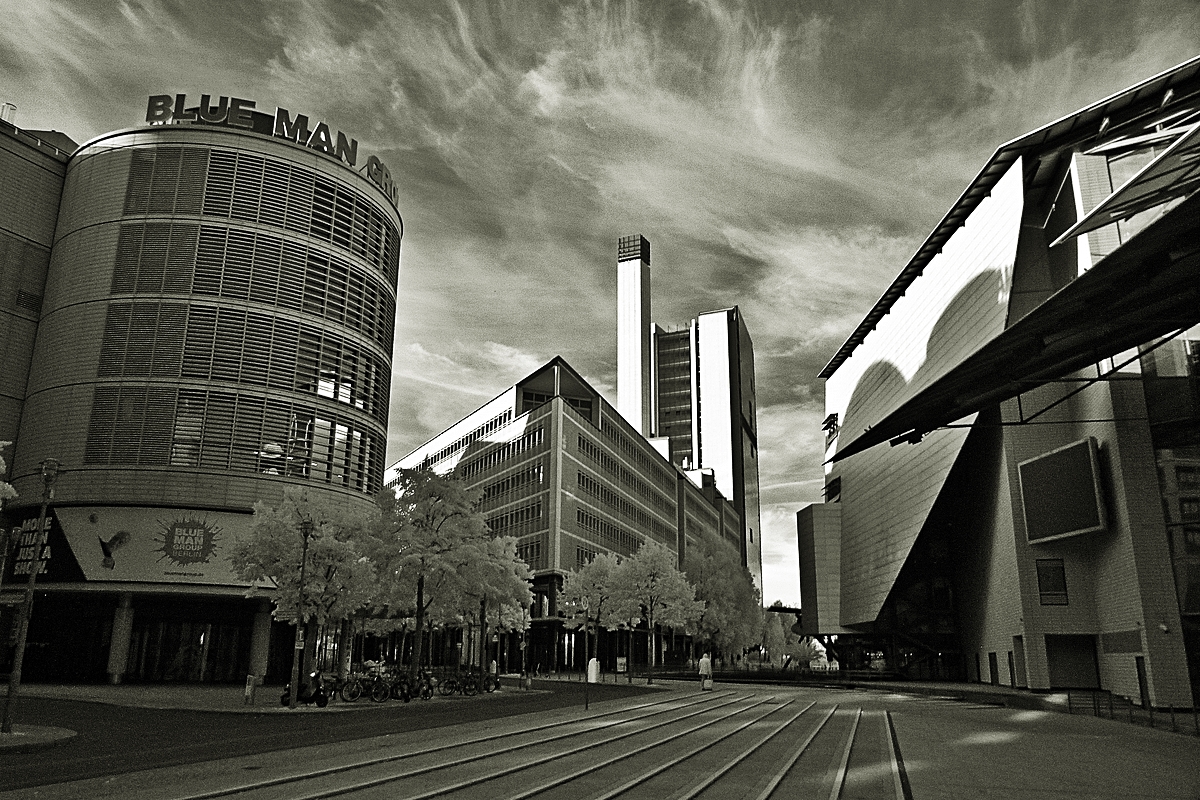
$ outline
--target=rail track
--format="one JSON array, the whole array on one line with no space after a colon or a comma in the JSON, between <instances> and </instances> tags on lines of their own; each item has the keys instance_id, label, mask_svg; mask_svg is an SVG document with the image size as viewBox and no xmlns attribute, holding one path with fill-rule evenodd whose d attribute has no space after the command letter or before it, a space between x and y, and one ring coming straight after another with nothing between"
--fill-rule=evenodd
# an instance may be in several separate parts
<instances>
[{"instance_id":1,"label":"rail track","mask_svg":"<svg viewBox=\"0 0 1200 800\"><path fill-rule=\"evenodd\" d=\"M404 751L388 749L320 768L306 769L178 798L192 800L229 797L259 800L313 800L330 797L385 798L392 800L489 797L497 800L647 798L677 800L688 798L772 798L795 797L906 800L912 798L889 711L826 702L788 692L777 694L759 690L680 695L562 721L500 731Z\"/></svg>"}]
</instances>

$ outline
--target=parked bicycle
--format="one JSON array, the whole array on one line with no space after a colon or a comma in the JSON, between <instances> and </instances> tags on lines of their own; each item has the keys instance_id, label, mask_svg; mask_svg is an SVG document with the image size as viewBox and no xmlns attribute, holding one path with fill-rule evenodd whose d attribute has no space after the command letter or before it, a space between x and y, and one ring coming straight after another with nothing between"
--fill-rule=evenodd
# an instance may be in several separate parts
<instances>
[{"instance_id":1,"label":"parked bicycle","mask_svg":"<svg viewBox=\"0 0 1200 800\"><path fill-rule=\"evenodd\" d=\"M422 670L418 677L418 682L414 694L424 700L428 700L432 698L435 690L440 691L440 681L427 670Z\"/></svg>"},{"instance_id":2,"label":"parked bicycle","mask_svg":"<svg viewBox=\"0 0 1200 800\"><path fill-rule=\"evenodd\" d=\"M329 689L330 697L336 693L344 702L354 703L365 694L364 676L354 671L343 677L334 678Z\"/></svg>"}]
</instances>

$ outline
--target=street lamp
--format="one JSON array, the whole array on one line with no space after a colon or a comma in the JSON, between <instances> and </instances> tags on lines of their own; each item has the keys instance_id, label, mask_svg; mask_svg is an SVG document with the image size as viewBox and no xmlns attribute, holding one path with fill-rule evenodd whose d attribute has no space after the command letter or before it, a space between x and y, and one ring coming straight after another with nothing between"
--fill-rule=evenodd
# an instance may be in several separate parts
<instances>
[{"instance_id":1,"label":"street lamp","mask_svg":"<svg viewBox=\"0 0 1200 800\"><path fill-rule=\"evenodd\" d=\"M301 664L304 647L304 621L303 617L307 555L308 546L313 530L313 520L309 517L302 517L300 525L303 541L296 611L296 627L289 704L290 709L296 708L298 699Z\"/></svg>"},{"instance_id":2,"label":"street lamp","mask_svg":"<svg viewBox=\"0 0 1200 800\"><path fill-rule=\"evenodd\" d=\"M35 557L32 562L26 587L21 619L19 623L17 642L15 647L3 720L0 724L0 733L12 734L12 712L20 687L23 660L34 599L36 578L41 568L44 548L48 535L45 530L49 503L53 498L53 485L58 475L59 463L55 458L47 458L41 462L41 473L43 480L43 492L35 538Z\"/></svg>"}]
</instances>

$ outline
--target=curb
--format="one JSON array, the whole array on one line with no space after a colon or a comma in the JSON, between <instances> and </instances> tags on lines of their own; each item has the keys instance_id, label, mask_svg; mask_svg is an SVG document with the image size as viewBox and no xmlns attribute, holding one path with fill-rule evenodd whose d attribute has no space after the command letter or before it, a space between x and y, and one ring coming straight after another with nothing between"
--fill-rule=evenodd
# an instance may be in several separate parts
<instances>
[{"instance_id":1,"label":"curb","mask_svg":"<svg viewBox=\"0 0 1200 800\"><path fill-rule=\"evenodd\" d=\"M28 725L13 725L13 733L5 734L0 734L0 754L9 753L29 753L48 749L56 746L75 737L78 732L68 729L48 726Z\"/></svg>"}]
</instances>

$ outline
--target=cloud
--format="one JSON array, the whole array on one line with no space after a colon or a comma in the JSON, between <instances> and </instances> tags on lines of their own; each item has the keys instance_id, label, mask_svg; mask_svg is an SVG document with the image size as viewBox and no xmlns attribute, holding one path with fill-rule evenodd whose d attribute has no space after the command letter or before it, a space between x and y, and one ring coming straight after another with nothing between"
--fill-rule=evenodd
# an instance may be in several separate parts
<instances>
[{"instance_id":1,"label":"cloud","mask_svg":"<svg viewBox=\"0 0 1200 800\"><path fill-rule=\"evenodd\" d=\"M765 541L771 564L785 570L794 557L774 553L773 541L794 542L794 510L820 497L824 389L816 376L999 144L1185 60L1200 50L1196 7L1190 0L1062 0L1056 3L868 4L703 0L684 3L497 3L480 0L380 3L363 0L281 0L265 4L176 0L13 0L0 35L0 82L23 127L58 129L79 140L139 123L147 95L166 92L237 95L327 121L385 160L398 184L405 234L398 302L389 461L405 454L556 354L563 356L611 400L615 377L615 247L618 236L641 231L653 244L654 320L674 326L705 310L739 305L755 342Z\"/></svg>"}]
</instances>

